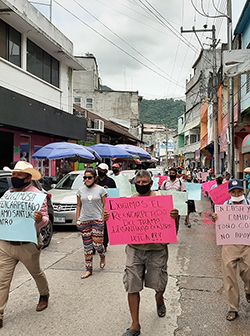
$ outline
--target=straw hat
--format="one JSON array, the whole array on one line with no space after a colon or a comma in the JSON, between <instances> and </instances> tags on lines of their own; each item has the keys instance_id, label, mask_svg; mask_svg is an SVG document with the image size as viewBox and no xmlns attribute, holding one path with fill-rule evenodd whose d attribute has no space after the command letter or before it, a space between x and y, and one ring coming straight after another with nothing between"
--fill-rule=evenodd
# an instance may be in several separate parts
<instances>
[{"instance_id":1,"label":"straw hat","mask_svg":"<svg viewBox=\"0 0 250 336\"><path fill-rule=\"evenodd\" d=\"M4 167L4 169L5 171L18 172L26 173L31 175L32 176L32 180L39 180L41 179L41 175L39 171L33 168L33 165L25 161L19 161L15 164L14 169L11 169L7 167Z\"/></svg>"},{"instance_id":2,"label":"straw hat","mask_svg":"<svg viewBox=\"0 0 250 336\"><path fill-rule=\"evenodd\" d=\"M244 170L244 173L250 173L250 167L246 167Z\"/></svg>"}]
</instances>

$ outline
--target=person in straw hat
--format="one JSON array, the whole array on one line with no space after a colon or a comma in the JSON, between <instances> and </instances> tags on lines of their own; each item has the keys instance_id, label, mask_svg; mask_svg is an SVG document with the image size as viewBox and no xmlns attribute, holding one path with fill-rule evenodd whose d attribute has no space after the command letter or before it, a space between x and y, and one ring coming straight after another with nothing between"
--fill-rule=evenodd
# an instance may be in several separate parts
<instances>
[{"instance_id":1,"label":"person in straw hat","mask_svg":"<svg viewBox=\"0 0 250 336\"><path fill-rule=\"evenodd\" d=\"M0 236L0 328L3 328L3 317L9 294L10 286L15 268L19 261L23 263L35 281L40 295L38 303L36 307L36 311L41 311L47 308L48 304L49 294L48 282L44 273L40 267L40 250L39 246L33 243L20 241L9 241L1 240ZM30 163L23 161L18 161L15 165L13 170L6 167L4 169L12 172L11 182L12 188L5 193L18 192L30 192L41 193L41 191L32 185L32 180L39 180L41 176L40 172L33 168L33 167ZM34 219L38 236L39 236L40 230L47 225L49 220L48 213L47 201L45 200L41 208L41 210L34 213ZM23 220L25 223L25 218Z\"/></svg>"}]
</instances>

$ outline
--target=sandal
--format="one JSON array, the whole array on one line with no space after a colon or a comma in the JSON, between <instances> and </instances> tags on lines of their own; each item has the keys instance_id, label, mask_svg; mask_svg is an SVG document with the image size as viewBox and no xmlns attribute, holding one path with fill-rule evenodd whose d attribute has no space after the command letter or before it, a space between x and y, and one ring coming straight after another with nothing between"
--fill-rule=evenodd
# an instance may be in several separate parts
<instances>
[{"instance_id":1,"label":"sandal","mask_svg":"<svg viewBox=\"0 0 250 336\"><path fill-rule=\"evenodd\" d=\"M166 313L166 308L165 303L161 304L157 304L157 313L160 318L165 317Z\"/></svg>"},{"instance_id":2,"label":"sandal","mask_svg":"<svg viewBox=\"0 0 250 336\"><path fill-rule=\"evenodd\" d=\"M104 269L105 265L106 265L105 260L105 256L101 256L100 259L100 268L103 269Z\"/></svg>"},{"instance_id":3,"label":"sandal","mask_svg":"<svg viewBox=\"0 0 250 336\"><path fill-rule=\"evenodd\" d=\"M226 316L226 318L228 321L232 321L236 319L239 315L238 316L238 312L234 311L229 311Z\"/></svg>"},{"instance_id":4,"label":"sandal","mask_svg":"<svg viewBox=\"0 0 250 336\"><path fill-rule=\"evenodd\" d=\"M85 279L91 276L92 276L92 272L88 271L86 271L86 272L81 274L81 279Z\"/></svg>"},{"instance_id":5,"label":"sandal","mask_svg":"<svg viewBox=\"0 0 250 336\"><path fill-rule=\"evenodd\" d=\"M132 330L128 328L125 333L124 332L122 336L139 336L141 332L139 331L141 330L134 331L136 330Z\"/></svg>"}]
</instances>

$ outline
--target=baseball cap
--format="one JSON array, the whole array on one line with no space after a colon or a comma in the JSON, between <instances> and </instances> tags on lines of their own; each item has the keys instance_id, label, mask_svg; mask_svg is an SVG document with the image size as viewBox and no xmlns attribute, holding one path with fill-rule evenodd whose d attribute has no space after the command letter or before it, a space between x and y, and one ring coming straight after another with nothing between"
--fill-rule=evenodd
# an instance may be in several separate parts
<instances>
[{"instance_id":1,"label":"baseball cap","mask_svg":"<svg viewBox=\"0 0 250 336\"><path fill-rule=\"evenodd\" d=\"M228 190L229 192L236 189L244 190L243 181L244 180L236 179L232 179L231 181L230 179Z\"/></svg>"},{"instance_id":2,"label":"baseball cap","mask_svg":"<svg viewBox=\"0 0 250 336\"><path fill-rule=\"evenodd\" d=\"M107 170L108 172L109 168L108 165L104 163L100 163L97 168L104 170Z\"/></svg>"}]
</instances>

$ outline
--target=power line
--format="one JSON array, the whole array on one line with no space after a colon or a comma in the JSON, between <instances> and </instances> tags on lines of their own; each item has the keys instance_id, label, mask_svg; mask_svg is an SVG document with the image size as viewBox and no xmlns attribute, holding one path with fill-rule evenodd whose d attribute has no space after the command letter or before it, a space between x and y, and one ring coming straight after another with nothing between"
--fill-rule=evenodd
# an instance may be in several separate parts
<instances>
[{"instance_id":1,"label":"power line","mask_svg":"<svg viewBox=\"0 0 250 336\"><path fill-rule=\"evenodd\" d=\"M200 14L201 16L211 18L216 18L225 17L229 17L226 14L214 16L206 14L207 13L202 13L194 4L193 0L191 0L192 5L196 12ZM201 0L201 5L203 8L203 0Z\"/></svg>"},{"instance_id":2,"label":"power line","mask_svg":"<svg viewBox=\"0 0 250 336\"><path fill-rule=\"evenodd\" d=\"M84 21L75 14L58 2L59 1L54 0L55 3L62 8L67 12L70 14L83 24L100 36L105 40L121 51L134 60L154 73L166 80L173 83L174 84L176 84L177 83L173 80L169 78L168 78L144 63L131 54L121 47L114 42L110 39L101 33ZM179 84L178 85L179 87L183 88L185 87Z\"/></svg>"},{"instance_id":3,"label":"power line","mask_svg":"<svg viewBox=\"0 0 250 336\"><path fill-rule=\"evenodd\" d=\"M137 49L133 46L125 39L111 29L98 18L89 11L84 7L76 0L73 0L78 6L92 17L100 23L109 31L113 34L134 51L137 53L143 58L155 67L161 71L173 81L171 77L172 77L172 75L170 76L161 68L156 64L148 58L145 56ZM175 82L174 80L174 82L178 84L178 82Z\"/></svg>"}]
</instances>

